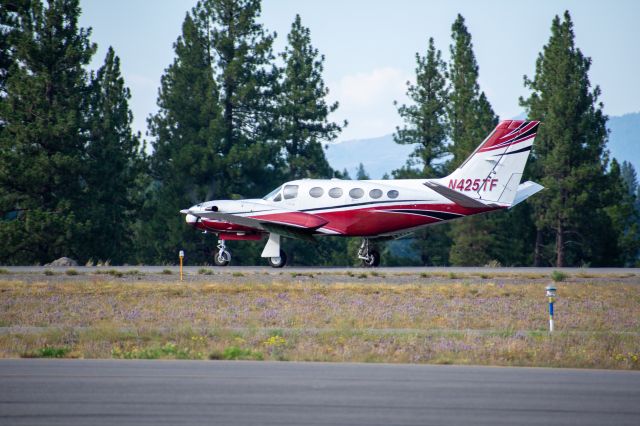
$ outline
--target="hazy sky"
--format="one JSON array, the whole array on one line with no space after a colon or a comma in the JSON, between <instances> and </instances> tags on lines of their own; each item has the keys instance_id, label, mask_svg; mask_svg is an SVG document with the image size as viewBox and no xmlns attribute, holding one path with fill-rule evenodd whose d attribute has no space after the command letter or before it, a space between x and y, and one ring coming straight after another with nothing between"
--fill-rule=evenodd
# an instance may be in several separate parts
<instances>
[{"instance_id":1,"label":"hazy sky","mask_svg":"<svg viewBox=\"0 0 640 426\"><path fill-rule=\"evenodd\" d=\"M413 80L416 52L425 53L428 37L434 37L437 46L449 60L450 26L459 12L464 16L473 39L474 49L480 70L480 84L496 112L504 119L519 115L518 97L528 93L523 86L523 75L533 76L537 55L548 40L552 18L568 9L574 21L577 45L593 62L590 76L592 84L600 85L606 114L614 115L640 111L640 0L584 1L537 0L533 1L414 1L404 0L384 1L362 0L263 0L261 21L268 30L277 32L275 52L283 51L286 37L296 13L300 14L304 25L310 28L313 45L326 56L324 77L330 92L330 99L340 101L340 107L333 116L334 120L348 119L350 123L338 140L368 138L392 133L400 121L393 101L405 102L406 80ZM161 75L174 58L173 44L179 35L185 14L195 4L196 0L81 0L82 10L81 25L93 27L92 40L100 46L92 64L95 69L102 63L108 46L112 45L121 59L123 75L132 93L131 107L134 114L134 127L145 133L147 116L156 111L156 98Z\"/></svg>"}]
</instances>

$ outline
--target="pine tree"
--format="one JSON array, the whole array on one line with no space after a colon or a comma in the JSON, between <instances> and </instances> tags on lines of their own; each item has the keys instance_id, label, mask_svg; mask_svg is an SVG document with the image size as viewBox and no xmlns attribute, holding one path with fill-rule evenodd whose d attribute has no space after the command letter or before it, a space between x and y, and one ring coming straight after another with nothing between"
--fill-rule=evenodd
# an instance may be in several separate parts
<instances>
[{"instance_id":1,"label":"pine tree","mask_svg":"<svg viewBox=\"0 0 640 426\"><path fill-rule=\"evenodd\" d=\"M165 71L158 99L159 113L150 118L150 133L155 137L151 169L154 180L153 195L146 207L153 217L141 230L141 242L151 242L153 246L142 249L157 259L174 259L178 249L183 248L190 253L191 262L207 261L208 242L184 224L184 219L177 211L201 200L218 198L246 198L263 195L281 182L281 159L275 124L278 69L273 65L272 43L275 35L267 33L257 21L260 13L260 2L256 0L202 0L186 16L182 34L175 46L177 60ZM240 247L233 248L236 262L255 262L259 253L254 244L246 245L239 243ZM157 238L164 233L166 238Z\"/></svg>"},{"instance_id":2,"label":"pine tree","mask_svg":"<svg viewBox=\"0 0 640 426\"><path fill-rule=\"evenodd\" d=\"M131 125L133 117L128 104L131 95L120 72L120 61L111 47L107 51L103 65L91 79L88 121L89 140L86 150L88 169L86 178L88 203L83 210L92 226L90 232L91 238L87 241L88 251L94 259L109 260L115 263L123 263L132 257L132 225L136 218L136 208L142 200L136 199L137 191L137 180L144 167L144 158L140 148L139 136L132 134Z\"/></svg>"},{"instance_id":3,"label":"pine tree","mask_svg":"<svg viewBox=\"0 0 640 426\"><path fill-rule=\"evenodd\" d=\"M446 65L441 57L441 52L435 48L434 40L430 37L425 57L416 52L416 84L407 83L407 95L413 104L400 106L397 111L403 119L405 126L397 128L393 138L396 143L417 145L404 167L391 172L395 179L409 179L442 177L445 173L446 164L440 160L447 154L446 141L448 130L446 111L448 96ZM422 265L443 265L448 263L448 254L450 247L449 226L441 226L418 231L411 246L420 253Z\"/></svg>"},{"instance_id":4,"label":"pine tree","mask_svg":"<svg viewBox=\"0 0 640 426\"><path fill-rule=\"evenodd\" d=\"M288 44L281 56L285 64L283 80L278 98L278 111L280 132L279 138L285 150L288 170L287 178L291 180L303 178L329 178L333 176L333 172L326 159L322 146L322 142L328 142L336 138L343 127L328 120L327 116L338 108L338 102L328 105L325 99L328 93L322 77L324 58L311 44L310 31L301 24L301 17L297 14L288 37Z\"/></svg>"},{"instance_id":5,"label":"pine tree","mask_svg":"<svg viewBox=\"0 0 640 426\"><path fill-rule=\"evenodd\" d=\"M449 68L449 74L451 86L447 111L452 143L450 150L453 156L449 169L451 171L458 167L493 129L497 123L497 118L484 94L480 90L478 82L479 71L473 50L473 45L463 17L459 14L452 27L452 39L453 43L450 47L451 61Z\"/></svg>"},{"instance_id":6,"label":"pine tree","mask_svg":"<svg viewBox=\"0 0 640 426\"><path fill-rule=\"evenodd\" d=\"M620 168L620 173L623 180L627 188L629 196L634 196L637 194L638 186L637 174L633 165L629 162L625 160Z\"/></svg>"},{"instance_id":7,"label":"pine tree","mask_svg":"<svg viewBox=\"0 0 640 426\"><path fill-rule=\"evenodd\" d=\"M370 178L363 164L364 163L359 163L358 167L356 170L356 180L369 180Z\"/></svg>"},{"instance_id":8,"label":"pine tree","mask_svg":"<svg viewBox=\"0 0 640 426\"><path fill-rule=\"evenodd\" d=\"M197 8L187 13L182 28L182 34L174 44L176 58L162 76L157 103L160 111L149 118L149 134L155 138L152 143L153 153L150 159L150 166L152 182L142 216L146 218L139 228L138 247L143 261L174 261L179 250L184 249L192 262L204 262L207 258L207 248L202 236L186 225L179 211L196 203L208 200L213 196L224 197L231 183L228 176L224 171L227 166L225 156L229 151L223 144L220 127L221 111L218 101L219 91L215 78L212 62L211 42L208 32L209 19Z\"/></svg>"},{"instance_id":9,"label":"pine tree","mask_svg":"<svg viewBox=\"0 0 640 426\"><path fill-rule=\"evenodd\" d=\"M446 118L446 109L448 93L446 82L446 73L445 64L441 57L441 52L435 48L434 41L431 37L425 57L416 52L416 84L407 83L407 95L413 103L409 105L403 105L398 108L398 112L405 122L403 128L397 127L394 137L394 141L399 144L417 145L406 166L398 172L394 171L395 178L410 177L412 169L417 166L415 175L422 177L439 177L444 176L443 163L435 164L448 152L445 145L448 129Z\"/></svg>"},{"instance_id":10,"label":"pine tree","mask_svg":"<svg viewBox=\"0 0 640 426\"><path fill-rule=\"evenodd\" d=\"M14 64L15 47L14 38L18 36L20 17L25 15L28 10L29 5L28 0L14 0L5 2L0 9L0 103L6 93L6 81L8 77L10 67Z\"/></svg>"},{"instance_id":11,"label":"pine tree","mask_svg":"<svg viewBox=\"0 0 640 426\"><path fill-rule=\"evenodd\" d=\"M472 42L463 17L459 14L452 27L451 62L449 66L449 72L451 84L447 114L450 125L451 144L450 148L453 158L449 164L449 171L453 171L465 160L497 124L497 118L483 92L481 92L478 83L478 67L473 50ZM501 228L497 223L505 219L486 216L474 216L452 224L452 238L453 242L450 253L450 262L457 265L482 265L497 259L502 245L497 233Z\"/></svg>"},{"instance_id":12,"label":"pine tree","mask_svg":"<svg viewBox=\"0 0 640 426\"><path fill-rule=\"evenodd\" d=\"M257 20L261 12L260 0L204 0L196 6L197 13L207 21L216 79L219 89L219 102L222 108L221 129L221 151L227 166L221 171L228 186L226 191L240 197L260 196L273 189L282 178L279 174L281 159L277 142L277 128L272 124L276 121L277 107L276 103L278 71L273 64L272 44L276 34L268 34Z\"/></svg>"},{"instance_id":13,"label":"pine tree","mask_svg":"<svg viewBox=\"0 0 640 426\"><path fill-rule=\"evenodd\" d=\"M535 158L534 176L546 189L532 199L536 225L538 232L536 252L544 255L545 235L551 234L554 240L552 251L555 258L548 261L558 267L602 260L601 249L596 242L607 240L606 233L610 233L612 224L604 209L607 160L605 150L607 136L606 123L607 119L598 100L601 91L598 87L592 88L588 77L591 61L575 46L573 26L569 13L565 12L563 19L557 16L553 19L550 38L537 59L534 79L525 78L525 86L532 90L528 99L521 99L521 103L527 110L529 118L543 121L533 150Z\"/></svg>"},{"instance_id":14,"label":"pine tree","mask_svg":"<svg viewBox=\"0 0 640 426\"><path fill-rule=\"evenodd\" d=\"M3 242L0 251L0 260L4 263L27 263L48 261L64 255L75 257L82 261L87 255L84 245L88 237L88 224L77 215L85 204L86 166L84 154L86 126L82 109L86 104L87 74L84 67L88 64L96 48L89 40L90 30L78 27L79 6L77 0L51 0L46 8L40 1L33 0L26 8L18 10L16 29L12 36L12 54L14 58L5 82L6 95L0 105L0 119L4 124L0 137L0 210L4 212L20 212L16 220L0 222L0 238Z\"/></svg>"},{"instance_id":15,"label":"pine tree","mask_svg":"<svg viewBox=\"0 0 640 426\"><path fill-rule=\"evenodd\" d=\"M601 232L595 232L596 240L591 243L597 245L598 250L594 251L593 263L602 265L625 266L634 266L637 262L640 246L639 212L636 207L637 200L633 189L637 184L634 179L627 183L628 177L635 177L635 172L630 164L625 162L622 169L617 161L613 158L608 174L603 178L608 181L608 185L603 185L604 192L603 197L606 206L604 210L607 218L611 224L609 229L614 232L605 234ZM623 176L623 170L628 176Z\"/></svg>"}]
</instances>

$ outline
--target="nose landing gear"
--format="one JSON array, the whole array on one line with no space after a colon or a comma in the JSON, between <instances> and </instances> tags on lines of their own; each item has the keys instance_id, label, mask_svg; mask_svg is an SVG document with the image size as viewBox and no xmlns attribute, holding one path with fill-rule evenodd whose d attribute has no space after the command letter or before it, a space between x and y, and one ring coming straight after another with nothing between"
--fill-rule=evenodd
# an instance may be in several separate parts
<instances>
[{"instance_id":1,"label":"nose landing gear","mask_svg":"<svg viewBox=\"0 0 640 426\"><path fill-rule=\"evenodd\" d=\"M363 267L375 267L379 266L380 262L380 255L378 251L370 246L369 239L364 238L358 252L358 258L362 260Z\"/></svg>"},{"instance_id":2,"label":"nose landing gear","mask_svg":"<svg viewBox=\"0 0 640 426\"><path fill-rule=\"evenodd\" d=\"M214 264L217 266L227 266L231 260L231 256L230 252L226 249L225 240L219 239L217 247L218 249L217 253L214 254Z\"/></svg>"}]
</instances>

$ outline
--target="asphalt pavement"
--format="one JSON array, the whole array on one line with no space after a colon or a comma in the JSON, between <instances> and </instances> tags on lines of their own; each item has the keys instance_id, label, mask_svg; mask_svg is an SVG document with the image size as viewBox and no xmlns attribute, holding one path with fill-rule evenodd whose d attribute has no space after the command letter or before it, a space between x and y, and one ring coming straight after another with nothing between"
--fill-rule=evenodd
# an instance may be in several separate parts
<instances>
[{"instance_id":1,"label":"asphalt pavement","mask_svg":"<svg viewBox=\"0 0 640 426\"><path fill-rule=\"evenodd\" d=\"M516 368L416 365L216 361L37 360L0 360L0 425L191 425L212 424L255 425L611 425L640 425L640 372L566 369Z\"/></svg>"},{"instance_id":2,"label":"asphalt pavement","mask_svg":"<svg viewBox=\"0 0 640 426\"><path fill-rule=\"evenodd\" d=\"M456 273L464 274L485 273L518 274L549 274L556 270L571 274L576 273L584 273L594 275L640 274L640 268L563 268L541 267L384 267L374 268L352 267L294 267L274 268L267 266L234 266L220 267L210 266L203 268L212 270L218 273L228 273L245 272L278 274L282 272L298 273L311 273L344 274L349 272L372 271L389 274ZM47 270L64 273L67 269L73 269L82 273L90 273L102 270L114 270L123 272L135 270L141 273L150 274L160 274L167 269L177 274L178 266L161 266L141 265L139 266L112 266L88 267L84 266L70 267L22 266L0 266L4 270L11 273L42 273ZM197 275L203 266L192 266L187 264L184 268L184 273L188 275Z\"/></svg>"}]
</instances>

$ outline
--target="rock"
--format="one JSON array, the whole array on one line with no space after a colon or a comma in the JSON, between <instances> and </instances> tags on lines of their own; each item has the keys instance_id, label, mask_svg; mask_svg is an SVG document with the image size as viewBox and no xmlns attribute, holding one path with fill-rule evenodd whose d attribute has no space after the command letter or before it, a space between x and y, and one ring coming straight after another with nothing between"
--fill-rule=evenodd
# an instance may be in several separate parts
<instances>
[{"instance_id":1,"label":"rock","mask_svg":"<svg viewBox=\"0 0 640 426\"><path fill-rule=\"evenodd\" d=\"M73 259L66 257L62 257L50 263L44 265L44 266L51 267L67 267L78 266L78 262Z\"/></svg>"}]
</instances>

